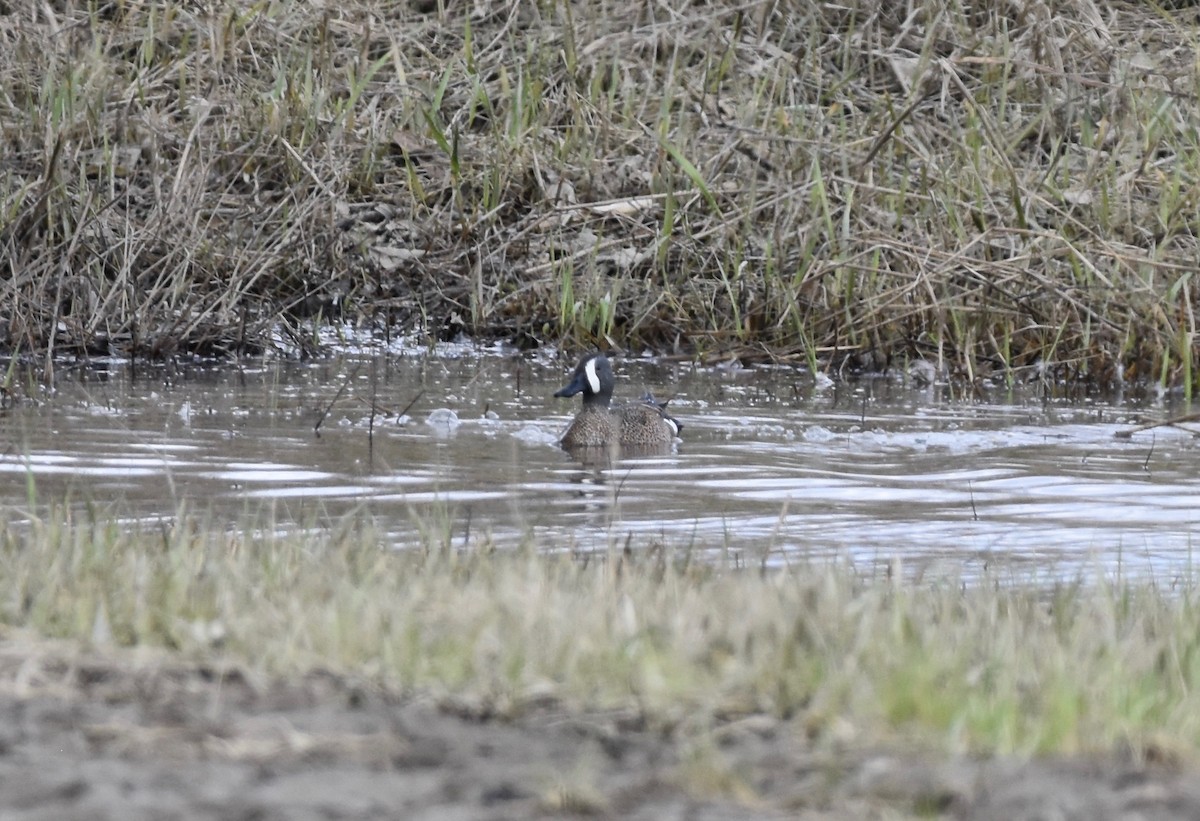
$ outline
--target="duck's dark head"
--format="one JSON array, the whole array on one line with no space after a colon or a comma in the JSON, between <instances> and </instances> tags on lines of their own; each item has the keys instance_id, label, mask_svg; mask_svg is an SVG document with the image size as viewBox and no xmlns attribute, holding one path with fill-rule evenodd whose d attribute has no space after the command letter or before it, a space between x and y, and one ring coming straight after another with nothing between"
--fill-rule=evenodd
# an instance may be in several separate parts
<instances>
[{"instance_id":1,"label":"duck's dark head","mask_svg":"<svg viewBox=\"0 0 1200 821\"><path fill-rule=\"evenodd\" d=\"M614 379L610 364L606 356L602 354L594 354L586 357L580 362L573 373L570 383L555 393L554 397L565 398L582 393L582 401L585 406L591 405L608 406L613 392Z\"/></svg>"}]
</instances>

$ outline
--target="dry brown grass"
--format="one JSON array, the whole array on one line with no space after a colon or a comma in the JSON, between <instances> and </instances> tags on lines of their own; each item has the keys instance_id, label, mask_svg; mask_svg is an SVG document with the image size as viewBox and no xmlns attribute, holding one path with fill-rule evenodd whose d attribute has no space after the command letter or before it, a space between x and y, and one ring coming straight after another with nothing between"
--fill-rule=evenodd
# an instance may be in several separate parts
<instances>
[{"instance_id":1,"label":"dry brown grass","mask_svg":"<svg viewBox=\"0 0 1200 821\"><path fill-rule=\"evenodd\" d=\"M232 3L161 2L0 3L0 316L7 346L22 351L253 352L283 337L310 351L307 316L342 314L383 327L418 328L431 336L467 333L795 361L815 367L877 367L922 357L959 376L1049 377L1098 384L1133 377L1191 386L1195 346L1194 285L1200 168L1194 11L1088 0L965 5L936 0L906 4L530 2Z\"/></svg>"}]
</instances>

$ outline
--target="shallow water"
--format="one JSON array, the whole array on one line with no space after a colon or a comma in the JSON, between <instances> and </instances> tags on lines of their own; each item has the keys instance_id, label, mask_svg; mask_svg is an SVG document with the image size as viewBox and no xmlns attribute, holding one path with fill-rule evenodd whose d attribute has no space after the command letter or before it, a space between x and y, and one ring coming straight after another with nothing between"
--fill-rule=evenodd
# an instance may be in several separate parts
<instances>
[{"instance_id":1,"label":"shallow water","mask_svg":"<svg viewBox=\"0 0 1200 821\"><path fill-rule=\"evenodd\" d=\"M396 547L415 545L432 532L458 546L489 540L504 548L532 540L539 548L590 551L660 543L753 566L830 556L865 567L972 577L999 562L1037 577L1150 575L1165 583L1191 575L1193 546L1200 526L1196 440L1187 432L1162 428L1120 442L1113 435L1133 423L1165 417L1183 409L1137 402L1058 402L1001 392L962 399L944 387L918 389L887 379L819 386L809 374L781 368L731 371L627 360L616 362L619 396L634 397L651 388L686 426L676 452L598 467L577 462L554 444L577 405L552 398L574 363L483 353L452 346L432 355L349 356L305 365L279 363L138 373L123 365L64 372L52 398L11 408L1 418L4 503L16 518L34 499L113 503L118 511L152 521L187 508L233 524L268 514L281 525L323 526L350 512L367 512Z\"/></svg>"}]
</instances>

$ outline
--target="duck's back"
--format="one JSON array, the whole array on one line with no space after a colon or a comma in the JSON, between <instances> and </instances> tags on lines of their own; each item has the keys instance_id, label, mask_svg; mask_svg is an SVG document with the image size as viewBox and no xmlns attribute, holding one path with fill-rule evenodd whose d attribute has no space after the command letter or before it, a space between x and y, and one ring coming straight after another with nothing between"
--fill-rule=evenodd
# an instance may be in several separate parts
<instances>
[{"instance_id":1,"label":"duck's back","mask_svg":"<svg viewBox=\"0 0 1200 821\"><path fill-rule=\"evenodd\" d=\"M664 406L649 399L624 405L619 409L620 423L620 444L625 445L643 446L670 444L678 433L679 425L666 412Z\"/></svg>"}]
</instances>

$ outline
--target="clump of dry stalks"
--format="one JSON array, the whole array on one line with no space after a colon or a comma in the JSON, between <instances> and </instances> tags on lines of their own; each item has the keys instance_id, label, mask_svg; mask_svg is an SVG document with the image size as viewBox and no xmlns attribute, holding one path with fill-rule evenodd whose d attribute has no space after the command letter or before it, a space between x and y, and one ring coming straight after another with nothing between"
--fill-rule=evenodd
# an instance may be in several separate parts
<instances>
[{"instance_id":1,"label":"clump of dry stalks","mask_svg":"<svg viewBox=\"0 0 1200 821\"><path fill-rule=\"evenodd\" d=\"M813 367L880 367L925 358L957 376L1041 377L1101 385L1132 378L1192 385L1200 150L1195 11L1089 0L1015 0L1005 3L750 2L744 3L493 2L193 3L14 1L0 6L0 343L17 352L132 351L139 355L254 352L282 340L309 351L308 318L340 316L391 328L636 347L798 362Z\"/></svg>"}]
</instances>

